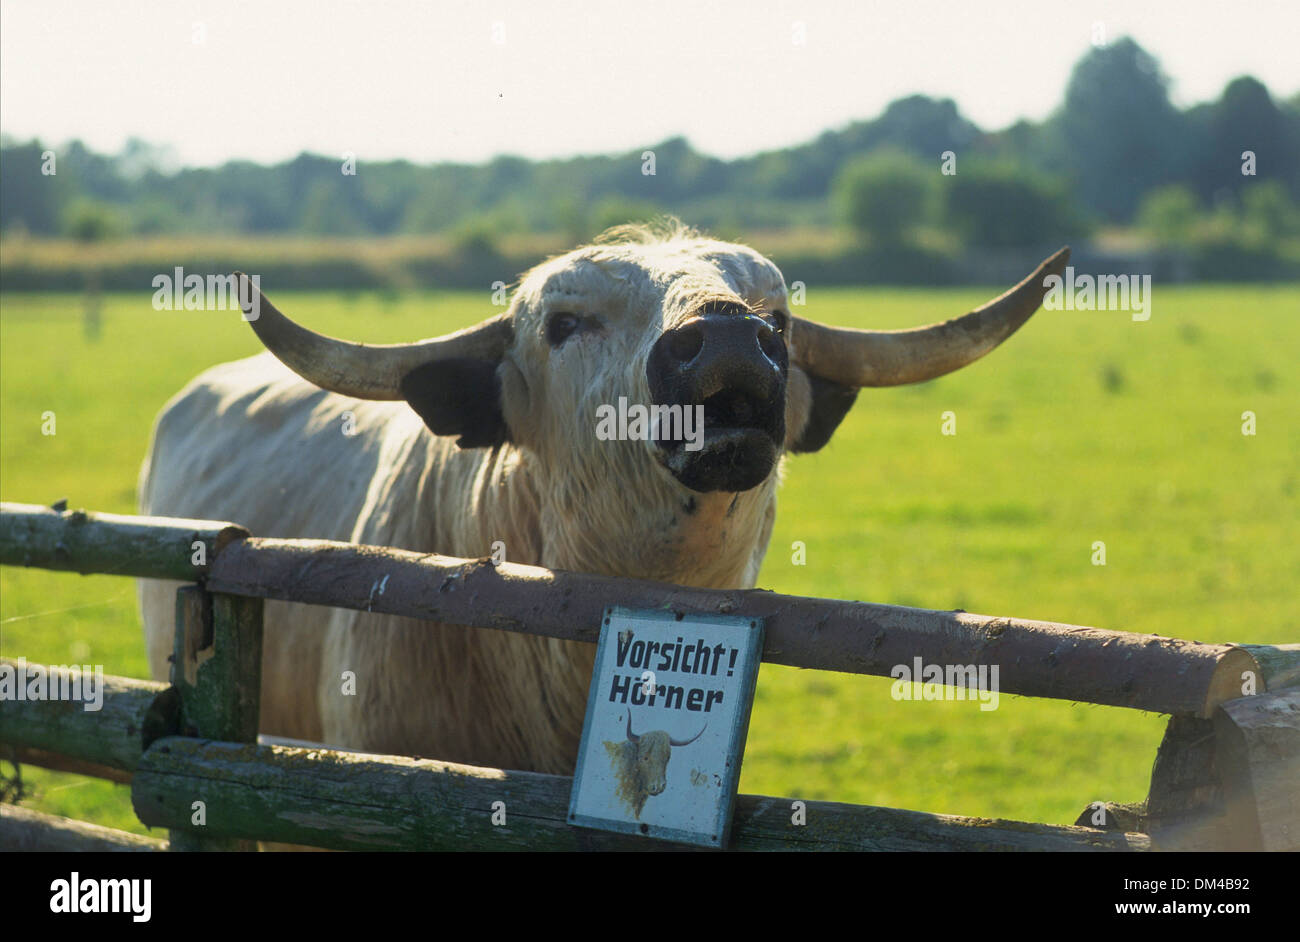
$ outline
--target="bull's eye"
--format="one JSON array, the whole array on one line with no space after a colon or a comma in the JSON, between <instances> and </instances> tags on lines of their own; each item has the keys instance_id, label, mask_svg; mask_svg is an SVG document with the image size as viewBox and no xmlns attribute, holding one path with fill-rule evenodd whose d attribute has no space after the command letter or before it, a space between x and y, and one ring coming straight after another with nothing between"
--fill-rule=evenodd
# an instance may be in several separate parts
<instances>
[{"instance_id":1,"label":"bull's eye","mask_svg":"<svg viewBox=\"0 0 1300 942\"><path fill-rule=\"evenodd\" d=\"M580 323L579 318L573 314L565 312L558 312L551 315L547 323L546 334L548 343L552 346L558 346L577 330Z\"/></svg>"},{"instance_id":2,"label":"bull's eye","mask_svg":"<svg viewBox=\"0 0 1300 942\"><path fill-rule=\"evenodd\" d=\"M777 333L784 334L787 332L789 323L789 315L780 310L773 310L770 316Z\"/></svg>"}]
</instances>

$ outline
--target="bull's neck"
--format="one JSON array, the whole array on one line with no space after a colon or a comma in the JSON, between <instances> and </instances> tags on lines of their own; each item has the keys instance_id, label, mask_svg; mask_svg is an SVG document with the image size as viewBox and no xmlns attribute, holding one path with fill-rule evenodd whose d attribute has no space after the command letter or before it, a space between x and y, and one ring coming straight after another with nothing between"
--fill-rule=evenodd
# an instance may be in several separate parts
<instances>
[{"instance_id":1,"label":"bull's neck","mask_svg":"<svg viewBox=\"0 0 1300 942\"><path fill-rule=\"evenodd\" d=\"M516 452L514 469L485 498L496 506L492 515L516 513L526 505L536 506L535 548L529 561L551 568L671 582L686 585L720 588L753 586L774 519L777 474L751 491L699 493L684 488L661 469L652 467L636 480L606 480L580 491L563 475L548 474L528 452ZM569 486L556 486L557 479Z\"/></svg>"}]
</instances>

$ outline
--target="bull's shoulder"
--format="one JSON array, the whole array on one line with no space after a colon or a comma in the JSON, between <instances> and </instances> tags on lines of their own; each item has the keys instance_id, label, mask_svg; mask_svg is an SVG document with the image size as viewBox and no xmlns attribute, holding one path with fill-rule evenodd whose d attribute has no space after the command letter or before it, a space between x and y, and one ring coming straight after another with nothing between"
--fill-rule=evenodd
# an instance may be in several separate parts
<instances>
[{"instance_id":1,"label":"bull's shoulder","mask_svg":"<svg viewBox=\"0 0 1300 942\"><path fill-rule=\"evenodd\" d=\"M505 541L514 560L537 562L536 497L517 472L518 456L510 447L460 449L451 437L433 435L406 403L355 400L322 390L301 379L268 354L215 366L194 379L166 405L158 420L140 481L140 508L148 514L234 520L261 536L312 537L370 543L458 555L485 555L494 539Z\"/></svg>"},{"instance_id":2,"label":"bull's shoulder","mask_svg":"<svg viewBox=\"0 0 1300 942\"><path fill-rule=\"evenodd\" d=\"M237 413L241 419L267 417L284 410L324 402L330 394L306 382L267 352L255 356L214 366L199 374L168 401L158 419L162 426L203 422L228 413Z\"/></svg>"},{"instance_id":3,"label":"bull's shoulder","mask_svg":"<svg viewBox=\"0 0 1300 942\"><path fill-rule=\"evenodd\" d=\"M198 376L169 401L157 419L140 483L140 506L143 513L235 520L261 535L348 538L371 481L379 474L384 450L392 448L391 438L422 435L422 426L402 403L363 402L328 393L302 380L267 354L215 366Z\"/></svg>"},{"instance_id":4,"label":"bull's shoulder","mask_svg":"<svg viewBox=\"0 0 1300 942\"><path fill-rule=\"evenodd\" d=\"M315 436L355 438L351 445L363 447L387 432L394 419L405 419L410 413L404 403L360 401L328 392L303 380L267 352L246 359L219 364L199 374L166 403L159 416L154 430L154 442L219 432L228 445L230 436L304 442ZM418 432L419 421L401 422L413 434Z\"/></svg>"}]
</instances>

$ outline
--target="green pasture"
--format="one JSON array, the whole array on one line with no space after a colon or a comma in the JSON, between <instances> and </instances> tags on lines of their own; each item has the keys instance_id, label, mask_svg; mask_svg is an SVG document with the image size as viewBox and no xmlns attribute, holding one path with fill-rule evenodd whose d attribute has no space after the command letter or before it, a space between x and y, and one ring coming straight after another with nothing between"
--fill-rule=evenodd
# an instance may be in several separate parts
<instances>
[{"instance_id":1,"label":"green pasture","mask_svg":"<svg viewBox=\"0 0 1300 942\"><path fill-rule=\"evenodd\" d=\"M1300 461L1300 287L1157 287L1149 322L1133 322L1127 313L1042 311L1004 347L973 367L921 386L864 391L827 450L787 462L775 532L759 584L774 591L1035 618L1208 641L1300 642L1298 605ZM994 712L970 702L896 702L889 680L765 666L761 673L741 785L744 792L1070 824L1090 800L1141 800L1165 720L1158 715L1065 702L1004 696ZM146 292L105 296L98 339L87 335L79 295L0 295L0 499L133 513L136 478L154 415L174 392L205 367L258 350L254 335L235 313L154 311ZM101 663L108 674L147 675L132 581L0 568L0 652L48 663ZM360 340L390 342L441 333L492 313L488 293L287 294L263 285L281 308L319 330ZM820 290L811 286L802 315L847 325L901 327L947 318L1001 290ZM24 768L30 806L141 832L123 786ZM942 415L955 413L956 435L941 435ZM1257 435L1241 433L1246 411L1254 412ZM794 542L805 544L806 564L792 564ZM1105 543L1105 566L1093 565L1096 541ZM41 434L46 412L54 413L55 435Z\"/></svg>"}]
</instances>

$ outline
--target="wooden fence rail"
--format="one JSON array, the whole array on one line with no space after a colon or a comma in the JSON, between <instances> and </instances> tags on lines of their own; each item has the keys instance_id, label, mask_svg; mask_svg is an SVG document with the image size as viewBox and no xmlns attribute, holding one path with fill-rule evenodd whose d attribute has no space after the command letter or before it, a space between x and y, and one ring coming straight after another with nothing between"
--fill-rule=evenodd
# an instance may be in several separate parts
<instances>
[{"instance_id":1,"label":"wooden fence rail","mask_svg":"<svg viewBox=\"0 0 1300 942\"><path fill-rule=\"evenodd\" d=\"M101 711L86 711L76 702L35 700L7 702L0 714L0 742L21 747L31 764L47 766L46 756L74 759L54 766L92 774L104 774L75 764L80 760L126 771L138 817L146 824L171 828L173 844L225 848L257 839L346 850L480 849L663 849L636 838L575 830L565 823L571 778L315 748L256 745L175 736L180 720L178 689L165 684L105 676ZM793 798L739 797L735 849L921 850L939 848L981 850L1148 850L1149 842L1143 835L809 801L805 802L806 825L792 825ZM157 849L158 841L137 843L105 828L79 833L76 822L59 821L51 848ZM11 850L29 847L43 817L17 816L0 826L0 847ZM194 800L204 800L211 813L202 829L191 825ZM507 827L492 826L492 804L506 801Z\"/></svg>"},{"instance_id":2,"label":"wooden fence rail","mask_svg":"<svg viewBox=\"0 0 1300 942\"><path fill-rule=\"evenodd\" d=\"M102 704L99 710L86 710L82 701L62 699L7 699L0 711L0 741L20 749L32 749L65 756L109 770L130 773L134 771L145 748L157 737L177 732L180 704L179 692L168 684L107 675L103 675ZM41 667L57 683L70 684L72 672L61 667ZM16 669L21 665L15 658L1 657L0 665Z\"/></svg>"},{"instance_id":3,"label":"wooden fence rail","mask_svg":"<svg viewBox=\"0 0 1300 942\"><path fill-rule=\"evenodd\" d=\"M887 676L899 664L998 666L1000 692L1122 706L1172 714L1145 804L1107 807L1100 827L1065 827L806 801L806 826L792 823L793 799L739 796L734 831L735 849L995 850L1300 849L1300 646L1209 644L1031 620L787 596L759 590L709 590L325 541L261 539L223 522L122 517L4 503L0 508L0 564L198 582L179 589L171 685L104 676L100 711L66 700L7 700L0 712L0 739L11 759L131 782L134 807L142 822L172 829L171 850L249 849L260 839L342 849L664 849L672 846L572 827L566 822L570 778L257 742L263 599L303 602L594 643L606 605L766 619L764 661L800 667ZM0 848L30 847L45 830L54 846L159 849L118 832L6 809L0 819ZM203 827L191 824L196 799L209 809ZM495 802L505 802L506 825L492 824ZM63 668L46 668L61 685L74 678ZM16 671L20 662L5 657L0 670Z\"/></svg>"},{"instance_id":4,"label":"wooden fence rail","mask_svg":"<svg viewBox=\"0 0 1300 942\"><path fill-rule=\"evenodd\" d=\"M176 737L157 740L143 756L132 789L133 803L142 822L179 831L191 830L192 802L202 800L208 808L205 826L192 831L227 838L251 838L345 850L659 850L679 848L638 838L571 827L567 822L571 777L473 767L436 761L315 749L233 744ZM793 799L741 795L738 799L731 848L738 850L999 850L1138 851L1150 849L1147 837L1082 827L1031 824L813 801L805 801L806 825L793 824ZM493 804L504 802L505 825L493 825Z\"/></svg>"},{"instance_id":5,"label":"wooden fence rail","mask_svg":"<svg viewBox=\"0 0 1300 942\"><path fill-rule=\"evenodd\" d=\"M42 506L0 502L0 564L23 566L53 570L193 581L207 574L207 564L231 541L248 535L246 528L222 522L93 513L82 510L58 511Z\"/></svg>"},{"instance_id":6,"label":"wooden fence rail","mask_svg":"<svg viewBox=\"0 0 1300 942\"><path fill-rule=\"evenodd\" d=\"M998 666L1000 692L1209 717L1220 703L1241 696L1242 674L1260 671L1256 659L1244 648L1040 621L781 595L762 590L708 590L642 580L624 579L320 540L285 540L245 537L242 528L215 522L186 521L183 528L163 521L172 534L161 555L152 542L139 557L105 553L103 565L134 574L174 578L174 555L181 547L189 559L188 535L209 533L215 545L204 574L208 591L414 617L472 627L515 631L595 643L604 607L611 604L688 613L719 613L766 619L764 661L798 667L883 676L919 657L923 664ZM124 525L147 532L151 518L101 518L81 512L60 514L47 508L0 504L0 564L27 565L27 559L54 560L69 530L94 547L106 546L116 528ZM95 554L74 556L78 572L94 571Z\"/></svg>"},{"instance_id":7,"label":"wooden fence rail","mask_svg":"<svg viewBox=\"0 0 1300 942\"><path fill-rule=\"evenodd\" d=\"M0 850L7 852L35 851L40 852L154 852L168 850L167 841L35 811L17 805L0 805Z\"/></svg>"}]
</instances>

